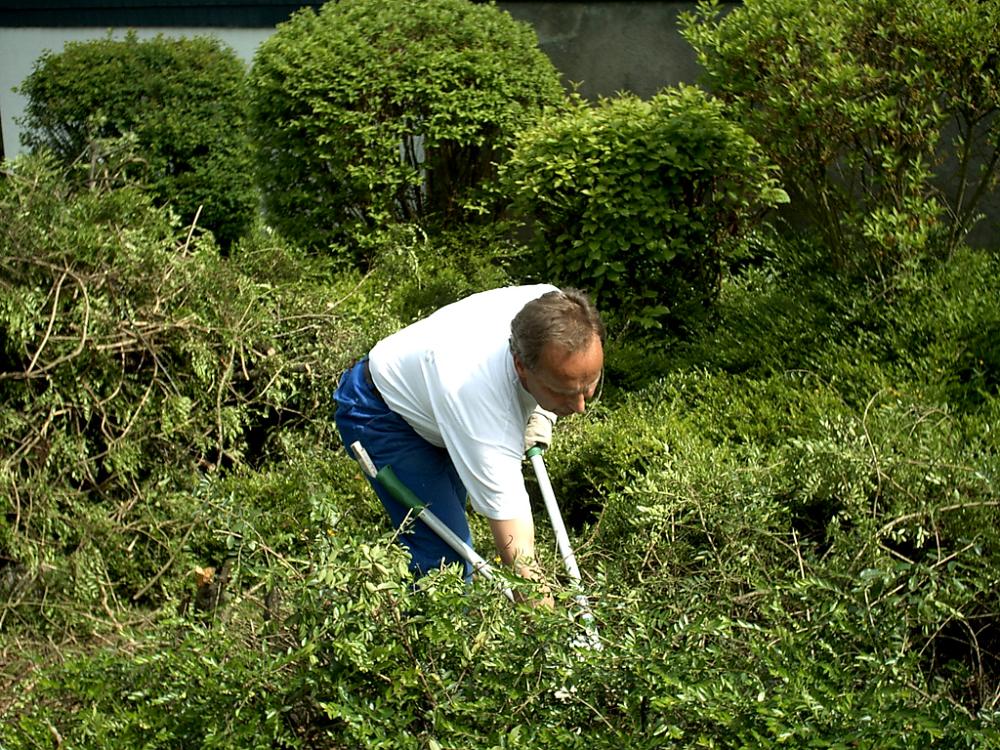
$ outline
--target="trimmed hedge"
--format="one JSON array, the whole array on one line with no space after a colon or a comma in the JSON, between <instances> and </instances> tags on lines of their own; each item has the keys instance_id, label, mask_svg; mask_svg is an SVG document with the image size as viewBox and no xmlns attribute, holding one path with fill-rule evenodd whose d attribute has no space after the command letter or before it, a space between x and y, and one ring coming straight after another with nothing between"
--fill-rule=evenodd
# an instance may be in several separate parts
<instances>
[{"instance_id":1,"label":"trimmed hedge","mask_svg":"<svg viewBox=\"0 0 1000 750\"><path fill-rule=\"evenodd\" d=\"M22 139L32 150L49 149L66 165L78 165L83 181L93 181L104 168L110 141L125 138L134 151L123 175L147 185L159 204L171 206L185 224L193 222L212 231L224 249L244 234L256 216L258 202L253 186L251 153L246 131L247 99L244 87L245 67L234 51L211 37L173 39L162 36L140 41L132 31L124 38L67 43L62 53L45 52L19 90L27 99Z\"/></svg>"},{"instance_id":2,"label":"trimmed hedge","mask_svg":"<svg viewBox=\"0 0 1000 750\"><path fill-rule=\"evenodd\" d=\"M230 467L253 466L280 456L297 441L291 435L325 425L338 373L358 343L356 328L339 324L326 268L264 238L235 247L231 258L221 258L210 235L192 235L138 188L74 191L51 162L25 157L0 182L0 485L12 504L0 521L0 569L21 570L34 594L21 600L27 611L65 595L91 606L102 598L160 603L177 583L155 575L163 565L186 558L212 512L195 500L201 478ZM71 614L62 609L50 614L54 624ZM373 325L380 315L373 306L365 315Z\"/></svg>"},{"instance_id":3,"label":"trimmed hedge","mask_svg":"<svg viewBox=\"0 0 1000 750\"><path fill-rule=\"evenodd\" d=\"M590 105L577 98L569 111L547 114L538 125L521 134L512 157L502 168L514 213L535 228L532 268L538 278L588 288L619 328L683 330L701 316L717 295L723 267L741 237L766 208L786 199L773 170L752 138L726 116L720 103L694 87L662 91L647 102L629 94Z\"/></svg>"},{"instance_id":4,"label":"trimmed hedge","mask_svg":"<svg viewBox=\"0 0 1000 750\"><path fill-rule=\"evenodd\" d=\"M467 206L494 177L494 162L504 159L515 131L532 121L543 107L561 102L563 95L555 69L538 47L534 31L491 4L477 4L463 0L346 0L325 5L318 13L306 8L296 14L260 47L252 70L253 118L259 171L269 221L287 236L308 246L324 248L392 222L415 222L426 228L452 225L472 217ZM486 199L478 208L493 216L496 208Z\"/></svg>"}]
</instances>

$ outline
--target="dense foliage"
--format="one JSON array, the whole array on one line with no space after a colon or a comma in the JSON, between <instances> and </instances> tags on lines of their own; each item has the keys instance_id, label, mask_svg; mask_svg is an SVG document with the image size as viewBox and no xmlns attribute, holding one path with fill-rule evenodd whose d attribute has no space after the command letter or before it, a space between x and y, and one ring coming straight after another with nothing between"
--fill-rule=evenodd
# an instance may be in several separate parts
<instances>
[{"instance_id":1,"label":"dense foliage","mask_svg":"<svg viewBox=\"0 0 1000 750\"><path fill-rule=\"evenodd\" d=\"M996 256L962 251L946 267L931 263L899 274L888 298L812 272L815 251L766 238L773 259L724 283L717 323L659 352L620 341L610 349L606 398L586 417L563 424L547 460L577 547L604 646L600 652L579 647L570 588L555 611L515 610L485 581L467 591L454 571L430 577L415 592L372 495L330 431L328 394L338 367L400 321L484 285L504 284L507 249L446 261L431 239L395 232L382 239L376 268L364 277L336 277L261 236L224 260L129 190L72 192L48 168L22 164L4 177L4 354L3 482L12 506L3 520L1 634L5 684L0 743L20 750L57 736L72 746L593 748L632 747L984 747L996 741L998 655L996 437L1000 365L989 332L997 327ZM543 562L553 580L564 582L551 537L538 509ZM473 533L486 546L489 529L477 520Z\"/></svg>"},{"instance_id":2,"label":"dense foliage","mask_svg":"<svg viewBox=\"0 0 1000 750\"><path fill-rule=\"evenodd\" d=\"M742 125L763 144L769 156L781 166L784 178L839 265L873 272L931 251L951 252L980 218L982 200L997 184L1000 161L1000 74L996 51L1000 46L1000 5L976 0L751 0L722 15L716 2L703 2L697 14L687 15L685 33L697 51L712 90L732 105Z\"/></svg>"},{"instance_id":3,"label":"dense foliage","mask_svg":"<svg viewBox=\"0 0 1000 750\"><path fill-rule=\"evenodd\" d=\"M535 249L529 260L536 277L591 289L601 307L613 312L619 324L677 332L704 314L718 293L724 263L760 212L784 198L773 170L767 163L758 144L723 114L721 105L696 88L686 87L661 92L647 101L624 95L592 106L578 99L569 111L550 114L520 137L513 155L503 168L514 211L535 228Z\"/></svg>"},{"instance_id":4,"label":"dense foliage","mask_svg":"<svg viewBox=\"0 0 1000 750\"><path fill-rule=\"evenodd\" d=\"M0 175L0 576L0 748L375 748L529 750L848 748L1000 748L1000 344L1000 252L972 250L928 234L926 251L869 279L830 271L830 246L759 223L722 271L712 315L688 318L686 336L611 336L602 396L585 415L561 420L545 460L568 523L602 644L590 648L540 500L536 503L539 555L558 598L553 610L509 605L496 581L465 584L454 569L413 581L380 506L333 433L330 396L340 370L392 329L468 293L525 279L530 254L499 227L461 226L433 234L412 223L389 224L354 239L371 266L365 273L300 248L258 222L222 256L214 237L160 205L128 178L132 147L114 138L86 182L51 156L34 155L3 166ZM678 126L693 119L755 148L704 94L665 92ZM760 180L755 190L718 197L738 219L776 186L756 151L752 160L732 162ZM650 107L626 97L565 116L573 127L613 111L627 124ZM674 208L673 231L695 244L694 204ZM619 287L606 312L640 314L642 307ZM477 548L491 548L489 525L471 517ZM621 211L646 204L642 191L621 193ZM646 143L623 126L623 151ZM620 175L647 173L624 154ZM617 226L630 237L642 215Z\"/></svg>"},{"instance_id":5,"label":"dense foliage","mask_svg":"<svg viewBox=\"0 0 1000 750\"><path fill-rule=\"evenodd\" d=\"M563 95L556 70L538 48L534 30L490 4L473 4L463 0L347 0L298 12L260 47L253 68L253 119L258 151L258 168L270 221L288 236L304 244L324 248L362 230L372 230L393 221L415 222L427 228L470 219L467 206L476 196L476 190L492 179L496 162L503 158L517 129L530 122L544 106L560 102ZM492 213L489 200L475 200L477 210Z\"/></svg>"},{"instance_id":6,"label":"dense foliage","mask_svg":"<svg viewBox=\"0 0 1000 750\"><path fill-rule=\"evenodd\" d=\"M11 502L0 536L0 558L22 591L16 598L57 629L63 620L58 611L46 614L43 602L57 600L60 592L96 606L101 600L159 603L176 592L176 583L153 574L189 555L207 514L196 499L200 475L228 467L257 463L282 447L270 441L269 428L282 423L308 424L329 409L327 398L350 341L350 329L336 329L330 288L281 247L242 248L231 261L222 260L210 236L176 224L171 215L152 206L141 187L76 191L49 162L30 160L8 173L0 185L0 295L0 393L2 397L0 482ZM278 269L247 275L254 267Z\"/></svg>"},{"instance_id":7,"label":"dense foliage","mask_svg":"<svg viewBox=\"0 0 1000 750\"><path fill-rule=\"evenodd\" d=\"M186 224L194 221L213 232L220 243L227 246L248 229L257 208L250 166L250 146L246 132L247 100L244 87L245 67L234 51L211 38L172 39L160 36L140 42L132 32L126 38L67 43L62 52L45 52L19 90L26 98L23 141L33 149L49 149L65 164L79 164L85 180L108 156L106 142L126 136L134 139L135 151L127 172L149 186L159 203L170 205Z\"/></svg>"}]
</instances>

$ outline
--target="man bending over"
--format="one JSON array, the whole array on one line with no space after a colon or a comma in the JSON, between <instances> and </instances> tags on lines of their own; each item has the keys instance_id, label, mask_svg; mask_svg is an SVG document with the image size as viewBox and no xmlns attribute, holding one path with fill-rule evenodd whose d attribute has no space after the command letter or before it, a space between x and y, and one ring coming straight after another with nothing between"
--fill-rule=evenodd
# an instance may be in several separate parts
<instances>
[{"instance_id":1,"label":"man bending over","mask_svg":"<svg viewBox=\"0 0 1000 750\"><path fill-rule=\"evenodd\" d=\"M335 423L346 447L359 440L378 469L389 463L398 477L431 511L471 546L472 540L466 512L466 497L475 511L488 518L499 557L520 576L536 581L534 524L522 472L522 456L533 445L548 446L555 417L581 412L598 387L603 372L604 325L592 302L581 291L542 285L503 288L477 293L445 307L377 343L369 354L344 374L335 393ZM426 525L418 522L400 537L411 556L410 569L418 576L462 559ZM371 483L396 528L400 528L409 511L376 482ZM466 562L466 579L472 574Z\"/></svg>"}]
</instances>

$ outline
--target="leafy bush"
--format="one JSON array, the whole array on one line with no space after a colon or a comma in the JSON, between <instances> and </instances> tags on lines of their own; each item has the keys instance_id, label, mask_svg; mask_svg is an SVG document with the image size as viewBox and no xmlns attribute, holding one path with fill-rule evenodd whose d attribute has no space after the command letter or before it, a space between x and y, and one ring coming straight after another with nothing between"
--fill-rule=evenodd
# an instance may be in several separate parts
<instances>
[{"instance_id":1,"label":"leafy bush","mask_svg":"<svg viewBox=\"0 0 1000 750\"><path fill-rule=\"evenodd\" d=\"M816 2L809 0L752 0L723 15L715 2L702 3L697 13L684 16L683 33L697 51L712 90L733 107L743 125L781 168L789 187L822 234L834 262L843 268L886 273L898 262L942 248L953 251L978 219L981 200L997 183L1000 96L995 51L1000 45L1000 10L996 4L965 0L879 0Z\"/></svg>"},{"instance_id":2,"label":"leafy bush","mask_svg":"<svg viewBox=\"0 0 1000 750\"><path fill-rule=\"evenodd\" d=\"M721 105L693 87L660 92L648 102L626 95L591 106L578 99L568 112L549 115L520 137L514 153L503 169L515 212L534 223L536 241L532 267L541 279L588 288L613 320L642 329L665 327L683 330L717 295L723 262L738 236L747 230L753 219L784 196L755 141L725 117Z\"/></svg>"},{"instance_id":3,"label":"leafy bush","mask_svg":"<svg viewBox=\"0 0 1000 750\"><path fill-rule=\"evenodd\" d=\"M244 87L245 68L235 52L212 38L170 39L161 36L142 42L131 32L126 38L67 43L61 53L45 52L19 90L27 99L23 140L32 149L50 148L64 164L79 164L85 181L109 158L105 141L131 136L136 151L126 173L148 185L160 204L170 205L186 224L194 221L213 232L221 245L227 247L247 230L257 211L257 199L253 190L250 147L246 131L247 103Z\"/></svg>"},{"instance_id":4,"label":"leafy bush","mask_svg":"<svg viewBox=\"0 0 1000 750\"><path fill-rule=\"evenodd\" d=\"M864 326L875 326L869 308L875 307L867 290L826 274L820 250L804 240L790 239L770 230L765 236L763 258L744 267L731 269L722 279L720 293L711 314L686 339L665 339L655 345L627 336L617 336L606 349L606 394L628 393L637 391L662 377L678 371L721 371L757 379L785 373L811 374L821 380L846 378L867 393L871 381L855 370L845 373L850 367L851 356L830 355L842 342L854 352Z\"/></svg>"},{"instance_id":5,"label":"leafy bush","mask_svg":"<svg viewBox=\"0 0 1000 750\"><path fill-rule=\"evenodd\" d=\"M308 524L297 530L303 555L290 540L274 554L263 537L255 550L243 543L240 553L251 566L269 556L284 598L268 620L253 586L244 586L212 628L187 617L166 617L135 634L118 631L109 645L67 655L34 673L31 692L8 694L0 740L13 749L32 747L56 734L69 744L99 748L126 745L220 747L306 746L523 748L714 747L860 746L916 749L928 745L976 748L996 743L994 662L985 649L997 616L981 572L995 555L989 516L961 519L980 547L943 534L935 558L901 560L896 532L940 529L933 515L882 516L864 531L842 525L826 548L797 532L780 490L791 480L807 487L812 476L841 477L851 484L873 452L843 431L830 432L828 455L850 454L858 461L781 461L814 454L780 437L758 448L730 438L739 428L720 426L714 436L700 434L714 410L755 422L746 410L761 393L739 379L683 377L640 393L598 424L574 423L574 436L615 463L621 451L645 455L625 483L608 489L607 512L587 544L578 546L605 646L599 651L575 648L571 598L563 593L555 611L511 609L494 584L466 588L454 570L429 577L413 588L401 549L369 529L374 503L359 477L350 483L347 457L295 461L297 479L278 471L244 496L249 505L279 509L287 499ZM869 428L880 453L887 437L929 447L936 423L891 405ZM799 425L791 412L780 418L794 436L820 445L822 422L837 394L826 388L817 399L787 383L771 393L797 394L808 415ZM977 631L985 670L977 681L973 648L954 648L963 623ZM898 474L908 455L898 444L883 466L910 491L919 487ZM209 499L240 492L237 483L213 481ZM643 451L609 436L633 433L642 429ZM558 487L565 488L564 454L551 456ZM951 459L965 451L962 441L945 441ZM87 711L66 711L67 701L87 704ZM977 509L942 510L936 520ZM849 509L858 522L873 509ZM840 405L843 425L852 416Z\"/></svg>"},{"instance_id":6,"label":"leafy bush","mask_svg":"<svg viewBox=\"0 0 1000 750\"><path fill-rule=\"evenodd\" d=\"M258 165L269 220L289 237L310 246L324 248L343 239L397 221L416 222L426 229L436 225L452 226L469 216L464 207L477 189L492 180L495 161L504 159L514 132L532 120L544 106L559 102L563 96L556 70L538 48L534 31L491 4L474 4L465 0L353 0L327 4L318 12L303 8L259 48L252 73L254 131L258 148Z\"/></svg>"},{"instance_id":7,"label":"leafy bush","mask_svg":"<svg viewBox=\"0 0 1000 750\"><path fill-rule=\"evenodd\" d=\"M912 267L897 276L880 309L880 327L884 332L883 358L893 362L907 376L957 409L975 413L1000 395L1000 293L995 282L1000 269L1000 256L995 252L974 251L962 247L944 264L926 264Z\"/></svg>"},{"instance_id":8,"label":"leafy bush","mask_svg":"<svg viewBox=\"0 0 1000 750\"><path fill-rule=\"evenodd\" d=\"M515 281L516 262L523 255L523 248L508 236L502 224L483 227L474 226L428 235L411 223L374 233L364 240L365 249L382 282L391 290L387 302L394 318L405 324L423 317L446 305L477 292L509 285Z\"/></svg>"},{"instance_id":9,"label":"leafy bush","mask_svg":"<svg viewBox=\"0 0 1000 750\"><path fill-rule=\"evenodd\" d=\"M854 285L822 273L814 251L792 262L744 271L728 279L717 308L718 318L703 329L697 340L678 343L670 349L659 372L700 367L753 376L798 372L824 382L835 382L852 407L862 408L874 392L910 387L961 412L977 413L999 395L1000 372L995 335L1000 298L994 280L999 270L997 253L961 248L946 262L909 263L884 281ZM630 352L627 343L609 356L612 376L625 365L618 362ZM631 367L647 378L657 372Z\"/></svg>"},{"instance_id":10,"label":"leafy bush","mask_svg":"<svg viewBox=\"0 0 1000 750\"><path fill-rule=\"evenodd\" d=\"M924 704L923 691L947 697L985 716L996 699L995 678L1000 666L991 645L1000 634L1000 611L984 571L997 553L996 437L988 427L996 409L964 417L951 415L945 405L894 391L874 394L860 407L846 402L836 384L796 372L751 378L723 373L677 372L628 396L611 412L561 433L550 454L550 471L570 518L585 504L588 513L576 521L581 568L599 572L596 585L606 600L621 588L648 598L646 625L673 623L672 637L713 623L724 631L708 638L709 651L682 668L672 656L659 688L681 669L679 706L696 699L702 716L739 716L764 737L763 718L751 704L740 709L722 694L748 694L748 681L763 679L754 690L789 720L784 731L822 734L828 741L852 731L850 710L820 730L805 705L793 709L797 689L783 690L791 673L816 683L826 722L849 702L889 701L896 706L881 718L894 723L893 713ZM703 668L714 674L697 699L692 679ZM771 638L786 639L783 646L765 654ZM799 668L783 663L795 652ZM856 661L840 658L847 653L864 654ZM734 733L749 727L726 725Z\"/></svg>"},{"instance_id":11,"label":"leafy bush","mask_svg":"<svg viewBox=\"0 0 1000 750\"><path fill-rule=\"evenodd\" d=\"M23 602L60 606L54 593L75 591L89 603L110 596L157 602L164 594L157 573L199 535L213 513L198 500L200 477L228 466L255 464L281 456L292 446L283 432L292 429L314 434L327 423L336 376L355 345L356 329L338 324L335 299L319 267L262 238L257 247L242 244L231 259L221 259L210 237L178 226L167 212L152 207L142 189L72 191L50 163L27 159L13 167L0 183L0 390L0 481L13 505L0 522L0 554L3 566L37 585ZM244 274L237 265L263 253L289 277L280 287Z\"/></svg>"},{"instance_id":12,"label":"leafy bush","mask_svg":"<svg viewBox=\"0 0 1000 750\"><path fill-rule=\"evenodd\" d=\"M996 256L960 251L949 263L912 266L878 291L817 274L817 247L775 245L724 283L713 321L651 356L609 345L609 375L617 380L588 415L563 420L546 460L571 532L604 648L583 649L572 588L539 507L538 552L559 601L553 610L511 607L493 581L464 582L454 569L413 581L380 506L332 432L329 397L339 368L381 336L426 309L507 277L520 249L485 232L429 237L400 225L371 238L375 268L363 275L291 250L262 228L220 259L209 237L182 227L135 189L73 191L50 165L31 159L7 169L0 185L0 485L10 502L0 524L0 745L19 750L50 744L77 747L340 747L522 749L874 747L912 749L1000 747L1000 657L997 424L1000 412L986 335L996 317ZM489 526L479 517L472 524L477 547L489 548Z\"/></svg>"},{"instance_id":13,"label":"leafy bush","mask_svg":"<svg viewBox=\"0 0 1000 750\"><path fill-rule=\"evenodd\" d=\"M975 331L988 331L996 316L995 255L965 250L946 264L926 264L899 274L883 296L808 272L813 256L806 252L797 265L753 267L727 280L714 323L654 358L636 353L609 352L609 378L626 379L630 386L592 412L590 420L566 423L549 454L551 475L581 540L580 566L650 597L649 610L677 625L674 633L717 627L683 668L672 655L670 669L657 672L661 690L680 669L676 698L652 705L678 710L667 715L680 728L689 699L707 721L730 719L725 736L752 736L761 747L772 730L806 743L810 738L866 744L854 721L859 705L882 705L879 718L892 728L915 708L920 736L963 747L988 744L995 730L981 736L924 703L928 695L955 702L978 718L990 717L996 700L995 676L1000 670L993 645L1000 634L1000 612L987 571L998 549L995 485L998 467L994 424L1000 402L991 383L990 349ZM768 704L732 702L729 690ZM694 689L691 677L704 668L709 676ZM798 701L803 689L818 700L811 707ZM720 619L690 620L692 609ZM966 380L971 361L979 372Z\"/></svg>"},{"instance_id":14,"label":"leafy bush","mask_svg":"<svg viewBox=\"0 0 1000 750\"><path fill-rule=\"evenodd\" d=\"M842 398L853 408L863 408L874 392L911 388L960 412L979 413L999 395L1000 369L994 336L1000 299L993 280L998 272L996 253L962 247L946 262L929 260L901 265L890 278L856 283L828 272L823 248L800 238L791 239L774 234L767 237L770 259L726 275L713 315L687 340L665 341L656 349L622 335L611 342L606 357L607 396L638 390L661 377L680 371L728 372L756 379L790 375L819 383L836 383Z\"/></svg>"}]
</instances>

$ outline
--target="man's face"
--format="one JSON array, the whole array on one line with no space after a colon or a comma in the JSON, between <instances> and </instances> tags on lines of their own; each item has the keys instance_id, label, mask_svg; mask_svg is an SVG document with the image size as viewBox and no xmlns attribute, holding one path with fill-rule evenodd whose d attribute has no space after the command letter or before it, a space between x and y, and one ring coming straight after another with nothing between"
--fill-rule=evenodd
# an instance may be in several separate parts
<instances>
[{"instance_id":1,"label":"man's face","mask_svg":"<svg viewBox=\"0 0 1000 750\"><path fill-rule=\"evenodd\" d=\"M535 369L528 369L515 354L514 361L515 367L522 385L536 400L541 407L562 417L575 413L582 413L585 409L585 401L593 397L599 385L603 367L603 348L599 337L594 336L587 347L575 353L570 353L564 348L554 343L544 346Z\"/></svg>"}]
</instances>

